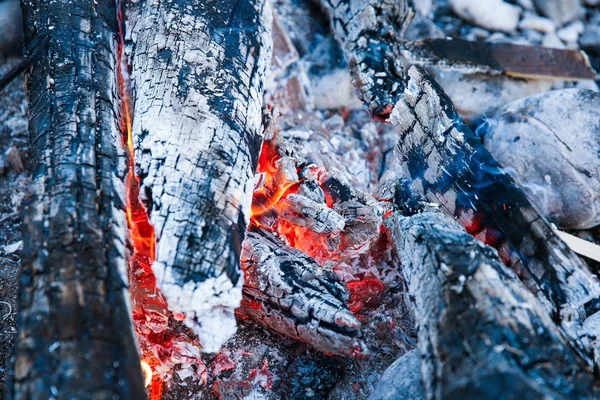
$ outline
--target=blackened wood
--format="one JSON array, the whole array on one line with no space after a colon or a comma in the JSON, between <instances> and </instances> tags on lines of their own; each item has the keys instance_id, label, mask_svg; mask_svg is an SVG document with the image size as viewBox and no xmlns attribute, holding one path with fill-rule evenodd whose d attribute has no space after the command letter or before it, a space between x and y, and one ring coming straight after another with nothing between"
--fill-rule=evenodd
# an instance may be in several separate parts
<instances>
[{"instance_id":1,"label":"blackened wood","mask_svg":"<svg viewBox=\"0 0 600 400\"><path fill-rule=\"evenodd\" d=\"M26 48L27 54L35 54L27 83L29 106L29 129L32 153L33 194L24 211L24 228L18 326L11 377L7 390L8 397L16 399L82 398L99 398L142 399L146 397L128 304L125 251L126 229L123 177L117 175L122 154L119 125L119 107L116 68L117 29L115 2L110 0L69 1L65 0L39 1L23 2Z\"/></svg>"},{"instance_id":2,"label":"blackened wood","mask_svg":"<svg viewBox=\"0 0 600 400\"><path fill-rule=\"evenodd\" d=\"M348 289L339 279L332 270L323 268L312 258L289 246L265 229L252 227L243 245L242 262L245 278L242 307L243 312L272 329L295 339L301 340L321 351L353 357L364 357L369 353L360 337L361 325L348 308L347 302L350 296Z\"/></svg>"},{"instance_id":3,"label":"blackened wood","mask_svg":"<svg viewBox=\"0 0 600 400\"><path fill-rule=\"evenodd\" d=\"M584 52L577 50L546 48L538 46L527 46L504 43L492 43L480 41L468 41L457 39L428 39L419 41L402 43L402 53L412 64L427 65L437 65L443 68L454 69L467 73L479 72L495 75L505 75L522 78L577 80L590 79L595 80L598 76L591 66L588 58Z\"/></svg>"},{"instance_id":4,"label":"blackened wood","mask_svg":"<svg viewBox=\"0 0 600 400\"><path fill-rule=\"evenodd\" d=\"M412 13L405 0L319 0L320 5L329 13L333 33L343 51L350 68L354 85L359 90L359 94L367 106L372 116L381 119L386 119L393 106L402 95L404 85L402 65L399 60L400 56L400 49L399 44L404 31L412 17Z\"/></svg>"},{"instance_id":5,"label":"blackened wood","mask_svg":"<svg viewBox=\"0 0 600 400\"><path fill-rule=\"evenodd\" d=\"M597 398L598 394L594 378L586 363L562 334L540 302L524 287L517 276L501 262L496 251L472 237L452 218L436 212L425 212L408 218L396 213L386 220L386 227L402 261L401 269L414 302L415 317L418 322L418 347L422 361L421 368L427 399L513 399L536 398L566 399L570 398L587 399Z\"/></svg>"},{"instance_id":6,"label":"blackened wood","mask_svg":"<svg viewBox=\"0 0 600 400\"><path fill-rule=\"evenodd\" d=\"M591 363L588 341L579 338L584 305L600 296L600 286L585 264L577 257L557 235L550 225L533 207L522 191L489 153L456 113L450 100L443 92L439 85L419 67L409 69L409 78L404 97L395 106L391 119L399 135L397 152L406 173L412 180L412 190L433 202L441 204L445 212L461 221L470 233L498 249L502 258L514 268L551 314Z\"/></svg>"},{"instance_id":7,"label":"blackened wood","mask_svg":"<svg viewBox=\"0 0 600 400\"><path fill-rule=\"evenodd\" d=\"M133 135L135 146L136 173L141 177L141 193L145 198L157 236L156 261L153 266L159 286L171 309L185 315L185 322L199 335L204 351L217 351L222 343L235 332L234 310L241 301L242 280L239 261L241 246L249 220L255 170L261 146L262 88L271 54L271 10L264 0L221 1L217 0L187 2L163 0L143 0L131 4L127 11L127 34L134 99Z\"/></svg>"}]
</instances>

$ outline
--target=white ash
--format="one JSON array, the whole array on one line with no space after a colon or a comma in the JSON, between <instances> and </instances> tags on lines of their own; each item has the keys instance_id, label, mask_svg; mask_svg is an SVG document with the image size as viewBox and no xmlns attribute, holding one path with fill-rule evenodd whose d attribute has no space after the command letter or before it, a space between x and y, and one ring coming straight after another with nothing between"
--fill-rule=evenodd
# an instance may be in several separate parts
<instances>
[{"instance_id":1,"label":"white ash","mask_svg":"<svg viewBox=\"0 0 600 400\"><path fill-rule=\"evenodd\" d=\"M591 228L600 224L600 164L598 157L600 150L600 128L597 117L597 111L600 107L600 94L591 91L575 89L566 89L558 91L552 91L517 101L506 106L496 125L485 138L485 145L497 161L516 174L524 189L541 213L562 228L581 229Z\"/></svg>"}]
</instances>

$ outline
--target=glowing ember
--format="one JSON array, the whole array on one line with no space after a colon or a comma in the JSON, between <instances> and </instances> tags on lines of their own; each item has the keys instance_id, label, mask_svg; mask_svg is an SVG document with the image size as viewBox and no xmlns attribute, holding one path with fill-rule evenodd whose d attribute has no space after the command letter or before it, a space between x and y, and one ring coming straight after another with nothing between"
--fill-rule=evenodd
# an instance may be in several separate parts
<instances>
[{"instance_id":1,"label":"glowing ember","mask_svg":"<svg viewBox=\"0 0 600 400\"><path fill-rule=\"evenodd\" d=\"M350 196L360 197L354 194L349 193L347 188L336 179L331 177L324 168L298 160L294 163L289 163L293 158L288 156L284 157L278 153L277 138L264 142L259 160L257 173L260 177L256 185L253 199L251 220L254 225L276 232L290 246L313 258L322 265L326 263L343 263L365 253L374 243L370 235L371 231L375 232L374 239L379 235L381 219L373 223L374 227L365 234L357 233L356 225L369 223L368 218L359 214L366 212L355 202L355 209L349 212L343 217L336 210L344 211L344 206L337 207ZM365 277L355 271L351 275L341 271L338 276L347 282L351 295L348 305L353 313L357 313L364 309L376 309L379 305L386 288L381 281L374 277ZM313 198L322 196L320 201L312 201L304 195L299 196L307 187L311 187ZM261 304L245 299L242 306L258 309L262 308ZM335 215L313 223L315 213L324 216L330 212ZM282 179L293 175L296 179ZM324 225L317 225L322 221ZM334 271L339 272L334 266Z\"/></svg>"},{"instance_id":2,"label":"glowing ember","mask_svg":"<svg viewBox=\"0 0 600 400\"><path fill-rule=\"evenodd\" d=\"M152 380L152 376L153 376L151 367L148 364L148 363L142 360L141 365L142 371L144 375L144 381L145 387L147 387L151 384Z\"/></svg>"}]
</instances>

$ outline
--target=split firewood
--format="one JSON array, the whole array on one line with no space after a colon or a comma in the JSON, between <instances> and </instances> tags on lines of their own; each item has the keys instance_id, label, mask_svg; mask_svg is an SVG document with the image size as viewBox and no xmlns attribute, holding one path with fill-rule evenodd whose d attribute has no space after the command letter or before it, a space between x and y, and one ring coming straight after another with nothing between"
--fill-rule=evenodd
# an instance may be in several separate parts
<instances>
[{"instance_id":1,"label":"split firewood","mask_svg":"<svg viewBox=\"0 0 600 400\"><path fill-rule=\"evenodd\" d=\"M394 214L386 220L385 225L402 261L402 271L414 302L414 310L418 324L418 348L421 355L421 371L427 399L484 398L505 398L509 399L538 398L566 399L570 398L591 399L598 396L595 380L588 366L554 323L543 306L522 284L517 276L501 262L496 251L472 237L452 218L436 212L426 212L409 217Z\"/></svg>"},{"instance_id":2,"label":"split firewood","mask_svg":"<svg viewBox=\"0 0 600 400\"><path fill-rule=\"evenodd\" d=\"M50 2L33 0L24 3L26 53L34 55L27 82L33 194L25 208L18 321L14 358L7 394L12 399L85 398L112 398L145 399L146 395L128 306L127 277L125 254L126 220L124 209L123 176L118 176L120 161L124 156L121 145L116 62L117 57L115 34L117 27L115 2L111 0L77 1L58 0Z\"/></svg>"},{"instance_id":3,"label":"split firewood","mask_svg":"<svg viewBox=\"0 0 600 400\"><path fill-rule=\"evenodd\" d=\"M564 330L591 363L588 341L579 339L580 322L586 316L582 308L600 296L600 285L585 265L556 234L552 227L535 209L522 191L482 145L480 139L473 134L456 113L451 102L438 85L420 67L412 67L408 73L410 78L405 91L405 97L396 104L391 119L399 135L397 153L405 173L412 179L412 189L429 201L440 204L446 213L458 219L472 235L498 249L503 260L515 270Z\"/></svg>"},{"instance_id":4,"label":"split firewood","mask_svg":"<svg viewBox=\"0 0 600 400\"><path fill-rule=\"evenodd\" d=\"M360 323L349 310L347 304L350 295L347 288L331 270L324 269L314 259L287 245L267 230L253 227L248 234L243 246L242 261L245 279L244 288L243 312L272 329L290 337L306 342L321 351L353 357L363 357L369 353L360 337Z\"/></svg>"},{"instance_id":5,"label":"split firewood","mask_svg":"<svg viewBox=\"0 0 600 400\"><path fill-rule=\"evenodd\" d=\"M463 73L484 73L492 75L505 75L518 78L576 80L597 79L597 74L591 66L589 58L583 51L518 45L505 43L493 43L481 41L469 41L457 39L427 39L423 40L402 43L401 54L411 63L421 65L435 65L444 69L457 70Z\"/></svg>"},{"instance_id":6,"label":"split firewood","mask_svg":"<svg viewBox=\"0 0 600 400\"><path fill-rule=\"evenodd\" d=\"M320 5L329 13L332 30L345 55L351 71L354 84L373 117L383 120L387 118L393 106L402 95L403 87L403 71L400 61L399 42L412 17L412 13L405 0L341 0L337 1L329 0L319 0Z\"/></svg>"},{"instance_id":7,"label":"split firewood","mask_svg":"<svg viewBox=\"0 0 600 400\"><path fill-rule=\"evenodd\" d=\"M172 310L186 316L185 321L199 336L205 351L216 352L222 343L235 332L234 310L241 301L242 280L239 262L241 246L249 220L254 174L261 143L262 88L271 53L271 10L264 0L181 2L146 0L130 4L127 12L128 22L127 39L131 42L130 65L134 97L133 133L137 174L141 179L140 191L149 209L150 220L157 232L156 259L153 265L158 285Z\"/></svg>"}]
</instances>

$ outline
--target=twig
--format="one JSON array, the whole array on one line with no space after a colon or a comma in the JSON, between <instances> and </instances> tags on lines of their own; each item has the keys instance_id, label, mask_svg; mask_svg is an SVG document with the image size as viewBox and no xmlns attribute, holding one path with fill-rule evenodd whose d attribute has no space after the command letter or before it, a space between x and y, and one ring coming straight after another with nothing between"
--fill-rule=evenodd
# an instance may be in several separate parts
<instances>
[{"instance_id":1,"label":"twig","mask_svg":"<svg viewBox=\"0 0 600 400\"><path fill-rule=\"evenodd\" d=\"M0 219L0 223L3 223L8 220L18 215L18 213L17 211L13 211L13 212L6 215L1 218Z\"/></svg>"},{"instance_id":2,"label":"twig","mask_svg":"<svg viewBox=\"0 0 600 400\"><path fill-rule=\"evenodd\" d=\"M2 317L0 321L5 321L12 313L12 308L11 304L5 301L0 301L0 304L6 304L8 306L9 310L7 314L3 316Z\"/></svg>"}]
</instances>

